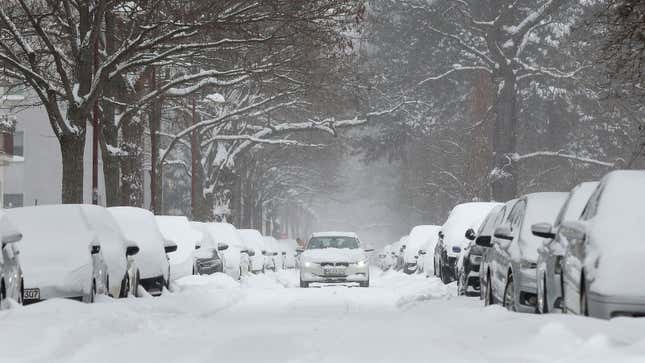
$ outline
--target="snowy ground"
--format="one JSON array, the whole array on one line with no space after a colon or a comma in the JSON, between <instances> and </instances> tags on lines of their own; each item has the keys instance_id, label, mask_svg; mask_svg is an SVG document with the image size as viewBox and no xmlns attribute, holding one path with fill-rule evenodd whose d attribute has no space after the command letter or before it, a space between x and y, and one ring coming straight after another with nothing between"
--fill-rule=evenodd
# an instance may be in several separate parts
<instances>
[{"instance_id":1,"label":"snowy ground","mask_svg":"<svg viewBox=\"0 0 645 363\"><path fill-rule=\"evenodd\" d=\"M0 362L271 362L510 362L645 362L645 319L616 319L611 322L558 315L540 316L509 313L498 307L483 308L478 299L455 297L455 286L443 286L437 279L373 271L371 288L330 287L299 289L295 270L248 277L239 284L224 275L188 277L178 281L175 292L164 297L120 300L103 299L94 306L60 299L0 312Z\"/></svg>"}]
</instances>

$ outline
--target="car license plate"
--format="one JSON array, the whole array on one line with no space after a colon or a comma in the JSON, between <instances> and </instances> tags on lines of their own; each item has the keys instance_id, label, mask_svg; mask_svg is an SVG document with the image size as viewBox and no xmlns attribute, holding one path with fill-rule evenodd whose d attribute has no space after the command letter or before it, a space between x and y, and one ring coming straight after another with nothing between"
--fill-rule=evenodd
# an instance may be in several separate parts
<instances>
[{"instance_id":1,"label":"car license plate","mask_svg":"<svg viewBox=\"0 0 645 363\"><path fill-rule=\"evenodd\" d=\"M324 274L333 276L344 275L345 273L345 269L343 268L335 267L331 267L329 268L325 268L324 270Z\"/></svg>"},{"instance_id":2,"label":"car license plate","mask_svg":"<svg viewBox=\"0 0 645 363\"><path fill-rule=\"evenodd\" d=\"M23 296L25 300L40 300L40 292L39 288L29 288L24 290L24 294Z\"/></svg>"}]
</instances>

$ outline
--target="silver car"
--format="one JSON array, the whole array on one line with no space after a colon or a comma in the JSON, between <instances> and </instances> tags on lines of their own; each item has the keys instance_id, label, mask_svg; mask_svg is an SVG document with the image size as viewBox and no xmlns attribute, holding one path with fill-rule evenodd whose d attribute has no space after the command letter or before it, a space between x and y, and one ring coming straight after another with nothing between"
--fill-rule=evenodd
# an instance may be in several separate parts
<instances>
[{"instance_id":1,"label":"silver car","mask_svg":"<svg viewBox=\"0 0 645 363\"><path fill-rule=\"evenodd\" d=\"M540 238L544 238L542 245L538 249L538 255L536 276L537 280L537 294L538 302L537 307L539 313L548 313L556 310L560 310L562 305L561 292L562 277L561 270L561 261L565 248L563 241L556 232L564 220L577 220L580 216L589 198L596 188L598 184L597 182L586 182L578 185L570 192L567 200L557 217L554 224L546 223L540 223L532 226L532 231L534 235Z\"/></svg>"},{"instance_id":2,"label":"silver car","mask_svg":"<svg viewBox=\"0 0 645 363\"><path fill-rule=\"evenodd\" d=\"M0 211L0 236L1 250L0 267L0 308L2 308L7 299L12 299L18 303L22 303L23 275L19 260L17 243L22 239L22 235L5 214Z\"/></svg>"},{"instance_id":3,"label":"silver car","mask_svg":"<svg viewBox=\"0 0 645 363\"><path fill-rule=\"evenodd\" d=\"M645 171L612 171L604 177L588 201L579 220L563 222L558 232L560 238L564 239L566 248L562 261L563 281L563 308L566 313L578 314L608 319L623 316L645 316L645 297L643 260L645 253L642 231L645 218Z\"/></svg>"},{"instance_id":4,"label":"silver car","mask_svg":"<svg viewBox=\"0 0 645 363\"><path fill-rule=\"evenodd\" d=\"M490 258L489 266L490 272L487 289L487 293L492 294L496 301L501 301L506 308L513 311L533 313L536 311L537 299L536 274L537 260L537 250L542 240L532 234L531 227L535 223L544 221L553 223L558 213L566 200L568 193L532 193L524 196L517 201L503 223L495 229L493 240L493 247L489 254Z\"/></svg>"},{"instance_id":5,"label":"silver car","mask_svg":"<svg viewBox=\"0 0 645 363\"><path fill-rule=\"evenodd\" d=\"M300 287L307 288L312 283L357 283L362 287L368 287L370 282L368 256L366 254L374 249L363 249L356 233L336 232L327 233L317 233L313 234L302 251L300 273Z\"/></svg>"}]
</instances>

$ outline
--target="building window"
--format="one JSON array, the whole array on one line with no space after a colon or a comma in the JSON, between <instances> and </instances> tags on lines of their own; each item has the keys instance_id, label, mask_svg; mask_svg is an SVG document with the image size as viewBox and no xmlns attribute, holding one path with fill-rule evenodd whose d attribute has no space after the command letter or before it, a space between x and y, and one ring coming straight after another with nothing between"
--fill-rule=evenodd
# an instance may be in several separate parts
<instances>
[{"instance_id":1,"label":"building window","mask_svg":"<svg viewBox=\"0 0 645 363\"><path fill-rule=\"evenodd\" d=\"M12 208L23 207L23 195L24 194L21 193L17 194L4 194L3 197L4 202L3 203L3 207L6 208Z\"/></svg>"},{"instance_id":2,"label":"building window","mask_svg":"<svg viewBox=\"0 0 645 363\"><path fill-rule=\"evenodd\" d=\"M16 131L13 135L13 155L18 156L24 156L24 132L22 131Z\"/></svg>"}]
</instances>

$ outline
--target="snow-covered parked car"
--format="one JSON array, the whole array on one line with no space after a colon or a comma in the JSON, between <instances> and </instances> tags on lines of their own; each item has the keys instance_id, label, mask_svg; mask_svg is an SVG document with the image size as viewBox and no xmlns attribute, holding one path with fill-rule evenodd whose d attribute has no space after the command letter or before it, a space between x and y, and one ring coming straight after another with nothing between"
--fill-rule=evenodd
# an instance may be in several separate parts
<instances>
[{"instance_id":1,"label":"snow-covered parked car","mask_svg":"<svg viewBox=\"0 0 645 363\"><path fill-rule=\"evenodd\" d=\"M425 249L429 240L438 233L437 226L431 225L421 225L419 226L415 226L410 232L404 253L403 254L403 271L407 274L411 274L423 271L424 263L424 255L427 253Z\"/></svg>"},{"instance_id":2,"label":"snow-covered parked car","mask_svg":"<svg viewBox=\"0 0 645 363\"><path fill-rule=\"evenodd\" d=\"M441 226L434 225L431 232L429 230L429 238L426 242L421 249L423 252L422 256L420 256L420 260L422 260L423 271L426 277L430 277L434 272L434 268L433 264L434 258L434 251L439 239L439 233L441 229Z\"/></svg>"},{"instance_id":3,"label":"snow-covered parked car","mask_svg":"<svg viewBox=\"0 0 645 363\"><path fill-rule=\"evenodd\" d=\"M401 239L394 244L394 266L394 270L399 271L403 269L404 265L404 254L406 249L406 245L409 238L409 236L405 236L401 237Z\"/></svg>"},{"instance_id":4,"label":"snow-covered parked car","mask_svg":"<svg viewBox=\"0 0 645 363\"><path fill-rule=\"evenodd\" d=\"M0 270L0 309L8 298L20 303L22 302L23 286L23 274L19 259L19 248L16 243L22 239L22 235L14 224L10 220L4 212L0 211L0 241L1 245Z\"/></svg>"},{"instance_id":5,"label":"snow-covered parked car","mask_svg":"<svg viewBox=\"0 0 645 363\"><path fill-rule=\"evenodd\" d=\"M87 223L78 205L46 205L48 206L25 207L6 210L7 215L23 236L20 246L20 261L24 275L23 304L28 304L52 298L68 298L85 302L93 302L97 294L107 294L108 271L102 255L100 241Z\"/></svg>"},{"instance_id":6,"label":"snow-covered parked car","mask_svg":"<svg viewBox=\"0 0 645 363\"><path fill-rule=\"evenodd\" d=\"M442 281L446 284L456 280L456 269L457 261L462 251L468 245L468 240L465 236L466 231L474 225L480 225L491 210L500 203L474 202L459 204L453 208L441 229L439 236L439 240L433 252L434 260L433 258L434 274L440 277Z\"/></svg>"},{"instance_id":7,"label":"snow-covered parked car","mask_svg":"<svg viewBox=\"0 0 645 363\"><path fill-rule=\"evenodd\" d=\"M282 268L282 257L279 253L279 249L277 244L277 240L271 236L264 236L264 253L263 251L264 258L265 270L269 270L276 271Z\"/></svg>"},{"instance_id":8,"label":"snow-covered parked car","mask_svg":"<svg viewBox=\"0 0 645 363\"><path fill-rule=\"evenodd\" d=\"M541 243L541 239L532 234L532 225L539 222L553 223L567 198L569 193L551 192L549 193L536 193L528 194L520 198L514 205L505 221L495 228L493 236L493 247L489 252L489 271L486 290L491 297L492 302L500 302L509 310L521 312L535 313L537 305L536 271L537 263L537 250Z\"/></svg>"},{"instance_id":9,"label":"snow-covered parked car","mask_svg":"<svg viewBox=\"0 0 645 363\"><path fill-rule=\"evenodd\" d=\"M191 226L197 230L202 232L202 238L199 244L199 248L195 253L195 261L196 273L202 275L212 274L218 272L223 272L224 260L224 255L222 251L228 249L228 245L223 243L217 243L209 231L208 223L190 221Z\"/></svg>"},{"instance_id":10,"label":"snow-covered parked car","mask_svg":"<svg viewBox=\"0 0 645 363\"><path fill-rule=\"evenodd\" d=\"M476 296L480 296L480 277L479 277L481 261L486 248L490 245L491 240L496 224L497 216L504 207L500 205L493 208L485 219L481 224L466 231L465 237L470 241L458 259L457 268L458 295Z\"/></svg>"},{"instance_id":11,"label":"snow-covered parked car","mask_svg":"<svg viewBox=\"0 0 645 363\"><path fill-rule=\"evenodd\" d=\"M313 234L302 251L301 257L300 280L300 287L307 288L312 283L357 283L362 287L368 287L370 282L369 269L369 260L366 253L373 250L361 248L361 243L357 235L351 232L323 232Z\"/></svg>"},{"instance_id":12,"label":"snow-covered parked car","mask_svg":"<svg viewBox=\"0 0 645 363\"><path fill-rule=\"evenodd\" d=\"M114 297L127 297L130 292L137 296L138 279L139 275L134 256L140 251L137 243L126 238L115 220L107 209L98 205L82 204L81 210L90 228L96 235L101 246L101 252L106 263L109 277L108 285L109 294Z\"/></svg>"},{"instance_id":13,"label":"snow-covered parked car","mask_svg":"<svg viewBox=\"0 0 645 363\"><path fill-rule=\"evenodd\" d=\"M232 224L219 222L217 223L205 223L206 229L210 235L219 246L225 245L229 247L222 251L224 264L223 271L233 278L239 280L244 272L249 270L249 257L241 237L238 231Z\"/></svg>"},{"instance_id":14,"label":"snow-covered parked car","mask_svg":"<svg viewBox=\"0 0 645 363\"><path fill-rule=\"evenodd\" d=\"M384 246L381 250L377 256L377 265L381 270L386 271L390 269L393 266L394 260L392 249L392 244L387 244L389 245Z\"/></svg>"},{"instance_id":15,"label":"snow-covered parked car","mask_svg":"<svg viewBox=\"0 0 645 363\"><path fill-rule=\"evenodd\" d=\"M265 243L263 237L259 231L252 229L240 229L239 232L249 257L249 272L257 274L257 273L264 272L265 268L264 263L264 257L262 253Z\"/></svg>"},{"instance_id":16,"label":"snow-covered parked car","mask_svg":"<svg viewBox=\"0 0 645 363\"><path fill-rule=\"evenodd\" d=\"M568 198L555 221L553 225L546 223L538 223L532 227L533 234L539 238L543 238L542 245L538 249L537 269L536 273L537 277L537 282L538 312L543 313L553 312L556 309L560 310L562 306L561 291L562 280L561 267L561 262L565 249L564 242L556 232L559 228L563 221L572 220L578 220L581 215L584 208L591 195L596 189L598 182L586 182L578 185L570 192Z\"/></svg>"},{"instance_id":17,"label":"snow-covered parked car","mask_svg":"<svg viewBox=\"0 0 645 363\"><path fill-rule=\"evenodd\" d=\"M278 245L279 244L283 253L284 263L284 269L292 269L296 268L296 259L298 244L296 240L288 239L282 239L278 241Z\"/></svg>"},{"instance_id":18,"label":"snow-covered parked car","mask_svg":"<svg viewBox=\"0 0 645 363\"><path fill-rule=\"evenodd\" d=\"M135 260L139 270L139 281L141 286L150 294L154 296L158 296L162 294L164 287L169 287L170 277L170 267L167 254L176 250L178 246L173 242L165 239L161 233L159 227L153 214L149 211L144 209L132 207L112 207L108 209L123 232L126 238L137 243L139 247L139 251L135 256Z\"/></svg>"},{"instance_id":19,"label":"snow-covered parked car","mask_svg":"<svg viewBox=\"0 0 645 363\"><path fill-rule=\"evenodd\" d=\"M645 297L643 260L645 256L645 246L642 231L645 220L645 170L613 171L605 176L589 199L579 220L564 221L558 231L565 243L565 252L562 260L564 312L607 319L626 316L637 317L645 316Z\"/></svg>"},{"instance_id":20,"label":"snow-covered parked car","mask_svg":"<svg viewBox=\"0 0 645 363\"><path fill-rule=\"evenodd\" d=\"M196 274L196 261L195 257L196 249L202 239L202 232L193 228L185 216L156 216L157 223L161 232L165 239L177 243L177 250L168 254L169 259L171 280L176 280L183 277Z\"/></svg>"}]
</instances>

